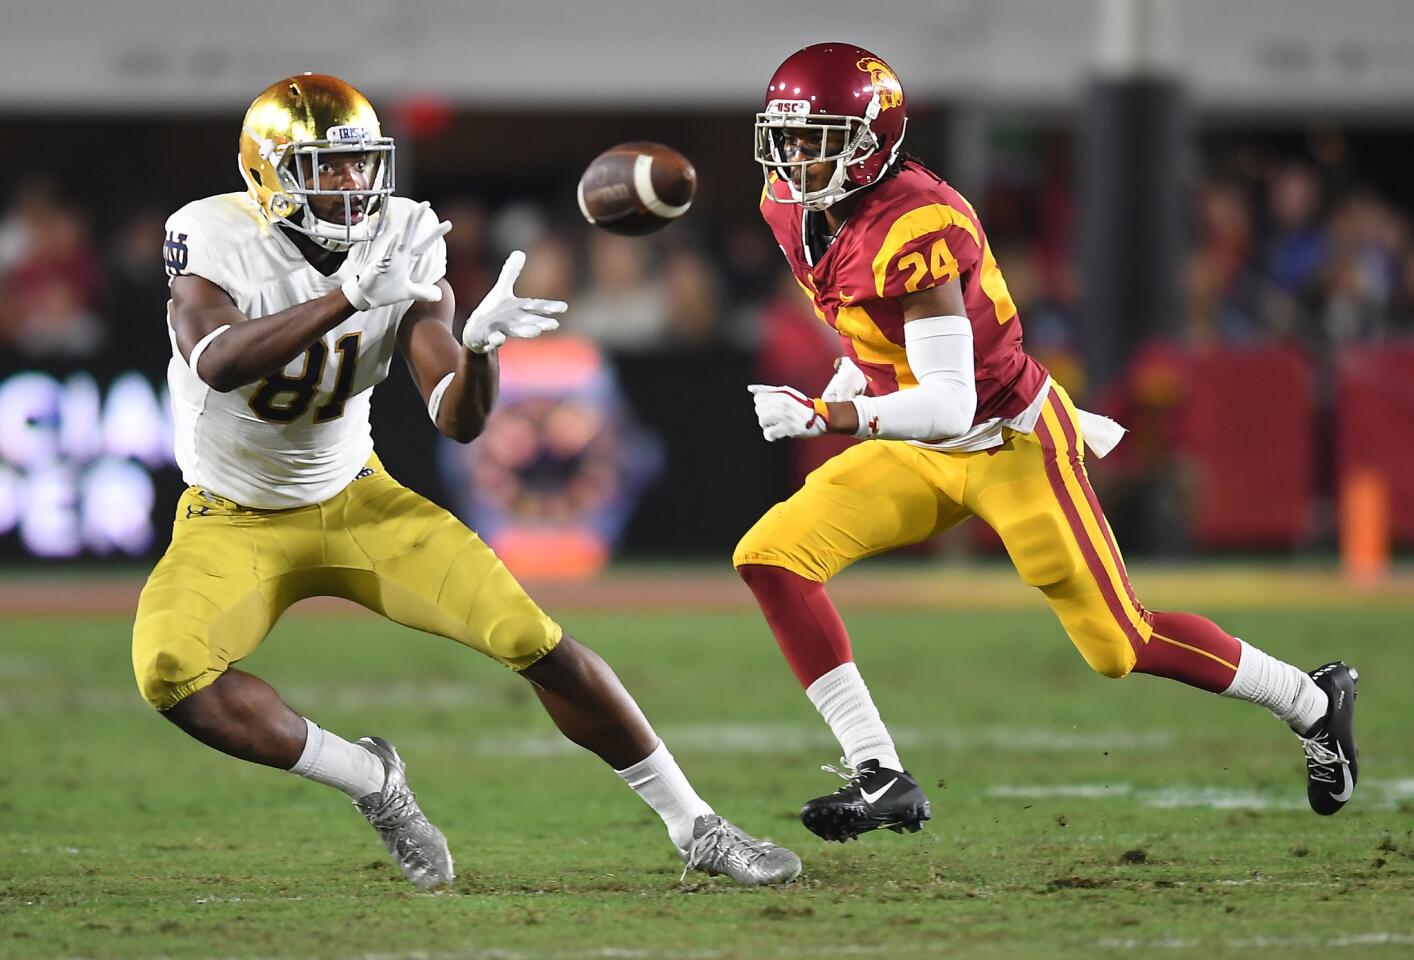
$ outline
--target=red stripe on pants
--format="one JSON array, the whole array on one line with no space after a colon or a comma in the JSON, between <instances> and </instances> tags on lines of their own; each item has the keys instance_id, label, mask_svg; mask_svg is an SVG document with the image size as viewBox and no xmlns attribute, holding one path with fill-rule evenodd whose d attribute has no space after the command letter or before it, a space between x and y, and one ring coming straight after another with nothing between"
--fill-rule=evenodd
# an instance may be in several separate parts
<instances>
[{"instance_id":1,"label":"red stripe on pants","mask_svg":"<svg viewBox=\"0 0 1414 960\"><path fill-rule=\"evenodd\" d=\"M1045 454L1043 458L1048 480L1085 559L1088 568L1116 622L1135 649L1143 646L1143 640L1130 620L1080 516L1077 506L1065 484L1059 461L1055 439L1049 426L1043 418L1038 420L1036 430ZM1047 400L1063 423L1067 418L1053 390ZM1073 446L1070 455L1075 456Z\"/></svg>"},{"instance_id":2,"label":"red stripe on pants","mask_svg":"<svg viewBox=\"0 0 1414 960\"><path fill-rule=\"evenodd\" d=\"M1080 450L1078 438L1073 425L1062 404L1057 402L1055 408L1071 452L1070 457L1076 479L1087 500L1094 520L1103 536L1113 562L1133 607L1139 614L1147 619L1144 609L1137 600L1121 555L1097 498L1090 484L1079 455ZM1056 397L1053 388L1051 397Z\"/></svg>"}]
</instances>

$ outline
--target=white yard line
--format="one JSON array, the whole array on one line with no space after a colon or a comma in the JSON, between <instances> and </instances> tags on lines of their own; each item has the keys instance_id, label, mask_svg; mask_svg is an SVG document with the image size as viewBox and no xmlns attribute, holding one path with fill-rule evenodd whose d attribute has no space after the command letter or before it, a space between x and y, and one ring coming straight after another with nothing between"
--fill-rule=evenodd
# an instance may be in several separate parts
<instances>
[{"instance_id":1,"label":"white yard line","mask_svg":"<svg viewBox=\"0 0 1414 960\"><path fill-rule=\"evenodd\" d=\"M1127 950L1215 948L1235 950L1261 950L1290 947L1344 948L1398 945L1403 946L1414 945L1414 934L1387 932L1369 932L1338 935L1333 937L1256 937L1213 940L1204 938L1103 938L1095 942L1096 948Z\"/></svg>"},{"instance_id":2,"label":"white yard line","mask_svg":"<svg viewBox=\"0 0 1414 960\"><path fill-rule=\"evenodd\" d=\"M1157 788L1141 788L1126 782L1109 783L997 784L987 789L986 796L1005 799L1091 799L1122 798L1127 802L1160 809L1189 808L1274 810L1298 810L1307 808L1306 800L1300 794L1207 786L1173 785ZM1364 778L1359 783L1360 807L1388 810L1414 798L1414 778Z\"/></svg>"},{"instance_id":3,"label":"white yard line","mask_svg":"<svg viewBox=\"0 0 1414 960\"><path fill-rule=\"evenodd\" d=\"M1009 752L1095 752L1149 749L1171 745L1178 739L1174 731L1078 731L1058 729L1017 727L895 726L891 728L896 745L903 749L938 747ZM839 751L837 743L824 724L772 724L710 723L660 726L659 735L676 752L741 755L817 751L828 758ZM580 750L557 734L507 732L478 738L470 745L478 752L503 756L552 756L576 753Z\"/></svg>"},{"instance_id":4,"label":"white yard line","mask_svg":"<svg viewBox=\"0 0 1414 960\"><path fill-rule=\"evenodd\" d=\"M1001 784L987 789L986 795L990 797L1030 799L1073 798L1089 799L1131 795L1133 787L1127 783L1102 784L1094 783L1080 783L1076 784L1028 785Z\"/></svg>"},{"instance_id":5,"label":"white yard line","mask_svg":"<svg viewBox=\"0 0 1414 960\"><path fill-rule=\"evenodd\" d=\"M1325 937L1312 936L1225 938L1101 938L1085 945L1071 945L1054 941L1003 941L989 944L990 948L1043 956L1072 955L1084 950L1119 951L1216 949L1233 950L1265 950L1294 947L1341 949L1414 945L1414 933L1373 931L1348 933ZM492 948L449 951L384 952L347 955L346 960L709 960L742 954L737 950L726 951L709 948L666 950L638 947L603 947L574 950L532 951ZM821 957L896 956L899 952L896 944L881 943L872 945L836 945L814 944L804 948L808 955ZM956 955L967 942L945 940L907 946L910 955ZM767 949L753 948L751 956L797 957L803 954L801 945ZM209 960L304 960L305 955L284 954L253 957L247 954L236 957L213 957ZM157 955L143 960L171 960L167 955ZM68 957L61 960L94 960L86 957Z\"/></svg>"}]
</instances>

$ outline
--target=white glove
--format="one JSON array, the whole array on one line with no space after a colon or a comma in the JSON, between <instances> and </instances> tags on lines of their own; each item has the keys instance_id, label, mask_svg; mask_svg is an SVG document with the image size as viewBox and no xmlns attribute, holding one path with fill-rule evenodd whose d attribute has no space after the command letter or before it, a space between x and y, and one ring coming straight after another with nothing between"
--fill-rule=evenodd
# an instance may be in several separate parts
<instances>
[{"instance_id":1,"label":"white glove","mask_svg":"<svg viewBox=\"0 0 1414 960\"><path fill-rule=\"evenodd\" d=\"M762 385L758 384L747 387L753 395L758 421L766 441L774 441L785 438L804 438L820 436L827 432L827 420L816 408L814 401L792 387Z\"/></svg>"},{"instance_id":2,"label":"white glove","mask_svg":"<svg viewBox=\"0 0 1414 960\"><path fill-rule=\"evenodd\" d=\"M409 237L430 205L424 201L409 219L409 225L400 236L394 236L390 241L385 254L381 259L365 268L361 274L346 281L340 289L356 311L363 311L411 300L433 302L441 301L442 293L437 283L416 283L410 278L414 263L440 238L452 229L450 221L443 221L427 236L409 250L408 244Z\"/></svg>"},{"instance_id":3,"label":"white glove","mask_svg":"<svg viewBox=\"0 0 1414 960\"><path fill-rule=\"evenodd\" d=\"M845 402L864 393L868 384L868 377L847 357L840 357L835 362L836 371L822 393L821 398L828 402Z\"/></svg>"},{"instance_id":4,"label":"white glove","mask_svg":"<svg viewBox=\"0 0 1414 960\"><path fill-rule=\"evenodd\" d=\"M489 353L505 343L508 338L532 339L545 332L557 329L560 323L552 316L562 314L568 309L564 301L523 298L515 296L513 287L525 263L525 254L517 249L508 256L496 284L468 318L462 333L462 341L465 347L477 353Z\"/></svg>"}]
</instances>

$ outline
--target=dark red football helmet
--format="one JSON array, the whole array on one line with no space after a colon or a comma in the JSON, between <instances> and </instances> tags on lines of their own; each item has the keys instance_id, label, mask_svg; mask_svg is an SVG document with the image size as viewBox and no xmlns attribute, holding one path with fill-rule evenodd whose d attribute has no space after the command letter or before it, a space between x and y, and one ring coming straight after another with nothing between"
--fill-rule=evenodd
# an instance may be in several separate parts
<instances>
[{"instance_id":1,"label":"dark red football helmet","mask_svg":"<svg viewBox=\"0 0 1414 960\"><path fill-rule=\"evenodd\" d=\"M765 98L765 109L756 116L756 159L761 163L768 183L773 172L791 184L791 197L781 198L768 188L767 195L778 202L799 203L812 210L821 210L853 192L876 182L894 160L905 133L906 117L903 89L894 71L880 58L856 45L824 42L807 47L788 57L773 74ZM834 162L837 166L828 186L815 191L806 190L806 167L820 162Z\"/></svg>"}]
</instances>

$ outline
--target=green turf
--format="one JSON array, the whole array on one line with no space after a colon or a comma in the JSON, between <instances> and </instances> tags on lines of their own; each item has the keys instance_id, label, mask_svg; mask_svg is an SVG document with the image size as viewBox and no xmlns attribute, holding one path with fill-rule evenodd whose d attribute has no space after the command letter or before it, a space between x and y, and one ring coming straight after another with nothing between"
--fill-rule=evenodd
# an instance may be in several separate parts
<instances>
[{"instance_id":1,"label":"green turf","mask_svg":"<svg viewBox=\"0 0 1414 960\"><path fill-rule=\"evenodd\" d=\"M1294 614L1246 611L1221 618L1232 629L1306 666L1342 654L1363 668L1360 726L1364 778L1348 811L1326 820L1306 811L1299 746L1267 713L1141 676L1114 683L1089 673L1045 613L851 615L859 660L912 768L933 796L935 819L919 836L872 835L845 847L816 842L793 818L801 801L834 786L817 764L834 759L830 741L754 615L565 616L568 626L615 665L706 798L745 827L796 848L806 863L803 880L780 890L736 890L725 879L678 882L679 869L656 818L595 758L564 748L522 680L458 647L362 617L290 617L246 664L322 724L350 737L375 732L398 743L425 808L450 838L461 876L450 894L420 895L398 878L369 829L337 793L290 776L235 762L190 742L140 703L130 677L127 621L116 619L7 621L0 630L0 957L568 957L1127 956L1404 955L1414 952L1414 762L1410 747L1414 611L1354 609Z\"/></svg>"}]
</instances>

